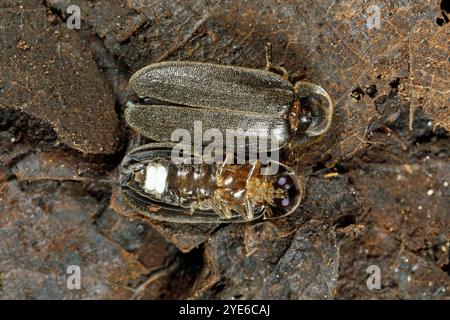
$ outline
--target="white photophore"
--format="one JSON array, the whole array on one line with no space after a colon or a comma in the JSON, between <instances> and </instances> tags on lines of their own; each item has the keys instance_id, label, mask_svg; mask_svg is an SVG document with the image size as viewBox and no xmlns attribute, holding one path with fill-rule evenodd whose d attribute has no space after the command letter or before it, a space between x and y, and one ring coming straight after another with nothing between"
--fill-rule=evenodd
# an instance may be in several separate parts
<instances>
[{"instance_id":1,"label":"white photophore","mask_svg":"<svg viewBox=\"0 0 450 320\"><path fill-rule=\"evenodd\" d=\"M166 168L160 164L152 164L152 163L147 166L146 171L145 185L145 189L150 192L154 193L163 194L166 184L167 177L168 173Z\"/></svg>"}]
</instances>

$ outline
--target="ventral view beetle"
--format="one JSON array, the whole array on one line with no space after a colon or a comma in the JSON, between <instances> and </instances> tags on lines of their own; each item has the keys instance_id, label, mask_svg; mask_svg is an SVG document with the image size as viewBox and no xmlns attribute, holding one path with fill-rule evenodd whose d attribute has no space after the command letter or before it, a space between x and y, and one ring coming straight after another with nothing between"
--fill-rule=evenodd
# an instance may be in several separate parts
<instances>
[{"instance_id":1,"label":"ventral view beetle","mask_svg":"<svg viewBox=\"0 0 450 320\"><path fill-rule=\"evenodd\" d=\"M130 79L129 86L141 99L141 103L129 103L125 113L125 117L130 126L146 137L158 141L171 141L172 132L180 128L184 128L194 135L193 128L194 121L201 121L203 130L213 128L222 131L225 137L227 130L245 130L245 136L249 138L256 134L258 140L248 139L246 143L263 139L270 142L269 150L280 149L289 143L304 144L324 134L330 127L333 115L333 104L331 98L323 88L312 83L300 81L293 84L288 81L288 74L283 67L271 65L271 49L269 43L266 49L266 70L262 70L206 63L178 61L152 64L137 71Z\"/></svg>"},{"instance_id":2,"label":"ventral view beetle","mask_svg":"<svg viewBox=\"0 0 450 320\"><path fill-rule=\"evenodd\" d=\"M228 164L234 161L226 161L220 164L216 163L211 164L190 162L174 162L172 152L174 143L150 143L136 148L127 153L123 160L121 169L120 184L121 193L129 204L142 215L159 220L182 223L202 223L243 222L255 220L263 216L267 218L275 218L288 215L297 208L301 200L304 186L301 180L292 169L285 165L271 160L265 165L258 160L244 164ZM262 175L262 169L276 165L276 174Z\"/></svg>"}]
</instances>

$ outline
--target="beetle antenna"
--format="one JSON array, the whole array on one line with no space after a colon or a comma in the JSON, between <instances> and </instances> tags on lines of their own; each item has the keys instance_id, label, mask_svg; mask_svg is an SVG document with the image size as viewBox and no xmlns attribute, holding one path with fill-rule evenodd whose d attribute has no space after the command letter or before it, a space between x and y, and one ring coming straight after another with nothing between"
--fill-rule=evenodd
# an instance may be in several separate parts
<instances>
[{"instance_id":1,"label":"beetle antenna","mask_svg":"<svg viewBox=\"0 0 450 320\"><path fill-rule=\"evenodd\" d=\"M282 67L278 65L273 65L272 60L272 46L270 42L267 42L265 47L266 53L266 70L277 74L281 76L285 79L287 80L289 79L289 75L285 68Z\"/></svg>"},{"instance_id":2,"label":"beetle antenna","mask_svg":"<svg viewBox=\"0 0 450 320\"><path fill-rule=\"evenodd\" d=\"M266 67L266 70L270 71L273 69L272 60L272 46L270 42L267 42L265 48Z\"/></svg>"}]
</instances>

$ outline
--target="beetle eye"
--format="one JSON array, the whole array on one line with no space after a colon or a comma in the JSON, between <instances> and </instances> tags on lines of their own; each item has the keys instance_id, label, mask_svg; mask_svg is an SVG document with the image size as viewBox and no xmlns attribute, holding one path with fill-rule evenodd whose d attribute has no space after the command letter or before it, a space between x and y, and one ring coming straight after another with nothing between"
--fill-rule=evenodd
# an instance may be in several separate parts
<instances>
[{"instance_id":1,"label":"beetle eye","mask_svg":"<svg viewBox=\"0 0 450 320\"><path fill-rule=\"evenodd\" d=\"M311 123L311 118L306 115L304 115L300 117L300 123L302 128L307 128Z\"/></svg>"},{"instance_id":2,"label":"beetle eye","mask_svg":"<svg viewBox=\"0 0 450 320\"><path fill-rule=\"evenodd\" d=\"M302 131L306 130L310 125L311 125L313 116L310 111L307 110L309 109L304 108L300 114L299 117L299 129ZM301 98L300 100L302 100Z\"/></svg>"}]
</instances>

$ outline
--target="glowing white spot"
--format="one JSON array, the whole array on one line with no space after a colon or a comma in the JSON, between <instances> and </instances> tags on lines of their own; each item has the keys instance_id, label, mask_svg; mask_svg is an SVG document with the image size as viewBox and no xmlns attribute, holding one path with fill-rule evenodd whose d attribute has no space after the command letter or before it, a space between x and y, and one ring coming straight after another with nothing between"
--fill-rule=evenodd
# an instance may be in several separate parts
<instances>
[{"instance_id":1,"label":"glowing white spot","mask_svg":"<svg viewBox=\"0 0 450 320\"><path fill-rule=\"evenodd\" d=\"M148 164L146 171L146 176L144 188L148 191L155 192L160 194L164 191L166 183L167 175L168 175L167 170L165 167L159 164Z\"/></svg>"},{"instance_id":2,"label":"glowing white spot","mask_svg":"<svg viewBox=\"0 0 450 320\"><path fill-rule=\"evenodd\" d=\"M246 190L241 190L239 191L235 193L234 192L234 197L237 198L241 198L243 194L245 191Z\"/></svg>"},{"instance_id":3,"label":"glowing white spot","mask_svg":"<svg viewBox=\"0 0 450 320\"><path fill-rule=\"evenodd\" d=\"M224 184L226 186L228 186L232 184L233 182L233 177L229 176L225 179Z\"/></svg>"}]
</instances>

